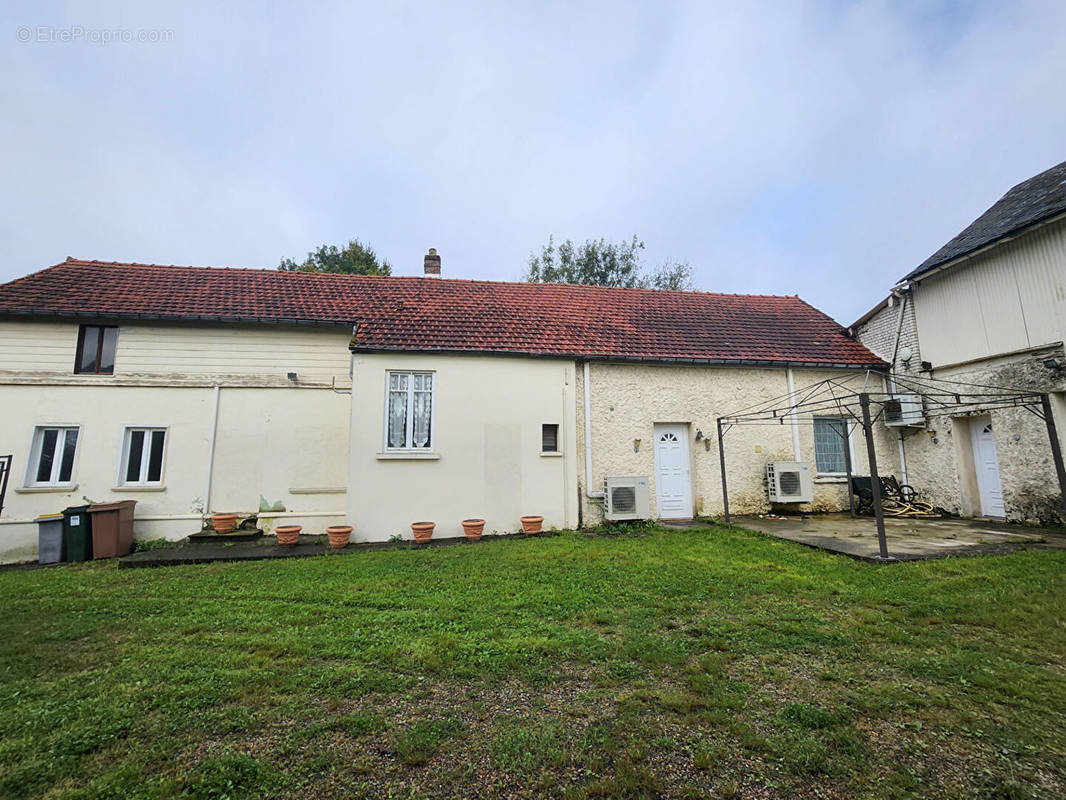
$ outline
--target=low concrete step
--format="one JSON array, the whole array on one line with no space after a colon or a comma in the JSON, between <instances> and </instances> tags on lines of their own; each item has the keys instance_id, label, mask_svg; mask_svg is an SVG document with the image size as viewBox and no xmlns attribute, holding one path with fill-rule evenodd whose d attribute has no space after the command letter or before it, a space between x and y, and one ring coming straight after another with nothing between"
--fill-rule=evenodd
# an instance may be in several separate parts
<instances>
[{"instance_id":1,"label":"low concrete step","mask_svg":"<svg viewBox=\"0 0 1066 800\"><path fill-rule=\"evenodd\" d=\"M236 542L251 541L263 537L263 532L260 528L255 530L236 530L232 532L221 534L214 531L205 530L197 533L191 534L187 539L188 543L193 544L209 544L229 542Z\"/></svg>"}]
</instances>

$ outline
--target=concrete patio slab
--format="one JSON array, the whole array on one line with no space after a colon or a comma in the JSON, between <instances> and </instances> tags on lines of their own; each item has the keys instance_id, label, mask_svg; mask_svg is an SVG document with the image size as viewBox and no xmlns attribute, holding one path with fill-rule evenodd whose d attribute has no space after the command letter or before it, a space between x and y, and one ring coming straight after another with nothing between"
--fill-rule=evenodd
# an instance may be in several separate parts
<instances>
[{"instance_id":1,"label":"concrete patio slab","mask_svg":"<svg viewBox=\"0 0 1066 800\"><path fill-rule=\"evenodd\" d=\"M1066 549L1066 530L1058 528L1040 528L983 520L961 519L885 519L886 535L889 555L896 560L916 560L988 553L1001 553L1028 547ZM746 516L733 518L736 525L827 551L874 562L880 562L875 520L871 517L852 518L846 513L803 516L797 515L776 519L768 517Z\"/></svg>"}]
</instances>

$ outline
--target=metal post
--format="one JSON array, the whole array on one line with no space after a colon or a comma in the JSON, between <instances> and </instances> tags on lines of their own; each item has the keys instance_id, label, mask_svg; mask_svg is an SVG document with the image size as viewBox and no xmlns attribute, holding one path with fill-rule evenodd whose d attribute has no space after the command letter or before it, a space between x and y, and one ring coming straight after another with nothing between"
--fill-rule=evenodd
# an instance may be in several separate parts
<instances>
[{"instance_id":1,"label":"metal post","mask_svg":"<svg viewBox=\"0 0 1066 800\"><path fill-rule=\"evenodd\" d=\"M578 516L578 530L583 530L583 496L582 485L579 480L577 483L577 498L578 502L577 506Z\"/></svg>"},{"instance_id":2,"label":"metal post","mask_svg":"<svg viewBox=\"0 0 1066 800\"><path fill-rule=\"evenodd\" d=\"M0 514L2 514L7 486L10 473L13 455L7 455L5 456L0 456Z\"/></svg>"},{"instance_id":3,"label":"metal post","mask_svg":"<svg viewBox=\"0 0 1066 800\"><path fill-rule=\"evenodd\" d=\"M859 400L862 412L864 434L866 442L877 531L880 557L885 560L889 558L885 531L880 480L877 470L872 424L870 414L870 396L864 392L859 394Z\"/></svg>"},{"instance_id":4,"label":"metal post","mask_svg":"<svg viewBox=\"0 0 1066 800\"><path fill-rule=\"evenodd\" d=\"M850 431L851 421L847 418L843 418L844 432L844 457L846 470L847 488L850 515L853 519L857 517L855 506L853 487L852 481L853 473L853 468L850 451Z\"/></svg>"},{"instance_id":5,"label":"metal post","mask_svg":"<svg viewBox=\"0 0 1066 800\"><path fill-rule=\"evenodd\" d=\"M716 419L719 450L721 476L723 496L724 512L724 521L729 524L730 518L727 483L725 467L725 459L723 435L722 422L721 417Z\"/></svg>"},{"instance_id":6,"label":"metal post","mask_svg":"<svg viewBox=\"0 0 1066 800\"><path fill-rule=\"evenodd\" d=\"M1066 510L1066 469L1064 465L1062 453L1049 395L1044 393L1041 397L1043 413L1049 437L1054 464L1060 490L1060 503Z\"/></svg>"}]
</instances>

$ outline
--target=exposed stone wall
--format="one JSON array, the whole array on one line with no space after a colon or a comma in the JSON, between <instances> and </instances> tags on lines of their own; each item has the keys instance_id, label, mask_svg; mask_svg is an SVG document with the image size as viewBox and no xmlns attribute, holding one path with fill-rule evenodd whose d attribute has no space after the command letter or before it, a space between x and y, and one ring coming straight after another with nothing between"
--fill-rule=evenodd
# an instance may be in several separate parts
<instances>
[{"instance_id":1,"label":"exposed stone wall","mask_svg":"<svg viewBox=\"0 0 1066 800\"><path fill-rule=\"evenodd\" d=\"M869 349L887 361L892 359L896 330L900 330L899 350L908 347L913 355L908 362L896 361L893 372L902 377L909 375L1002 387L1021 391L1060 393L1066 391L1066 370L1049 370L1043 363L1050 358L1063 359L1062 345L1014 356L995 358L934 372L920 371L921 355L913 300L905 295L853 329L857 339ZM936 412L936 405L925 401L926 426L902 429L908 482L929 502L961 516L981 516L970 440L969 416ZM1044 422L1025 409L1002 409L991 412L1006 513L1008 520L1036 524L1062 520L1059 492ZM1058 396L1056 417L1061 439L1066 419L1066 407ZM900 303L906 299L900 328Z\"/></svg>"},{"instance_id":2,"label":"exposed stone wall","mask_svg":"<svg viewBox=\"0 0 1066 800\"><path fill-rule=\"evenodd\" d=\"M1013 408L990 411L1007 518L1012 521L1035 524L1065 521L1045 423L1025 408ZM979 516L981 512L970 453L968 415L937 414L927 403L927 429L905 439L906 455L910 484L925 492L930 502L965 516ZM1066 416L1063 412L1062 393L1066 391L1066 369L1047 369L1044 362L1051 357L1065 364L1063 349L1061 345L1012 357L993 359L948 370L937 370L933 376L940 379L1054 394L1055 418L1062 444Z\"/></svg>"},{"instance_id":3,"label":"exposed stone wall","mask_svg":"<svg viewBox=\"0 0 1066 800\"><path fill-rule=\"evenodd\" d=\"M718 417L773 398L787 398L788 387L786 369L617 364L597 362L591 365L591 405L593 452L592 491L602 490L604 475L645 475L651 477L651 500L653 515L655 510L655 457L653 427L655 423L686 423L689 427L692 484L696 514L721 515L723 507L716 424ZM738 515L770 511L765 484L765 465L767 461L795 459L791 422L734 427L725 434L730 510ZM847 508L846 480L841 477L815 478L813 504L786 507L788 511L833 511ZM899 465L894 433L878 425L876 429L877 456L884 474L897 473ZM579 363L576 370L578 469L581 482L585 487L585 455L583 366ZM863 381L854 371L793 370L796 390L830 377ZM814 435L809 419L800 423L800 460L814 463ZM864 440L858 430L853 436L854 474L869 474ZM602 503L583 499L584 524L594 524L602 518Z\"/></svg>"}]
</instances>

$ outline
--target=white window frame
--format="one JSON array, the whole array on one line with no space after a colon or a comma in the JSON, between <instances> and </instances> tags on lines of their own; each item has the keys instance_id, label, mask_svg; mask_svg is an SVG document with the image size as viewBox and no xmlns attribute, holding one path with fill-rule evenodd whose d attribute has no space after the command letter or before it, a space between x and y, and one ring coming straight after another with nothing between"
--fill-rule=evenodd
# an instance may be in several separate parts
<instances>
[{"instance_id":1,"label":"white window frame","mask_svg":"<svg viewBox=\"0 0 1066 800\"><path fill-rule=\"evenodd\" d=\"M850 417L837 415L818 415L813 418L818 419L835 420L843 422L846 434L844 438L847 449L847 455L851 462L854 474L855 457L853 437L854 430L853 421ZM834 472L824 472L818 469L817 456L816 439L812 442L813 458L816 470L816 475L820 477L843 477L847 475L846 471ZM814 437L814 425L812 422L812 437Z\"/></svg>"},{"instance_id":2,"label":"white window frame","mask_svg":"<svg viewBox=\"0 0 1066 800\"><path fill-rule=\"evenodd\" d=\"M31 440L30 455L26 471L24 487L58 487L74 486L81 441L80 425L67 423L51 423L35 425ZM48 481L38 481L36 477L39 465L44 436L47 430L57 430L63 432L62 436L57 436L53 456L52 471ZM62 453L64 449L67 432L71 430L78 432L69 480L59 480L62 463Z\"/></svg>"},{"instance_id":3,"label":"white window frame","mask_svg":"<svg viewBox=\"0 0 1066 800\"><path fill-rule=\"evenodd\" d=\"M436 435L436 391L437 385L436 372L431 370L414 370L390 369L385 371L382 453L435 453ZM414 375L427 375L431 377L430 402L430 422L429 441L425 447L396 447L390 446L388 434L389 426L390 377L403 374L409 376L407 392L407 405L405 441L413 442L413 419Z\"/></svg>"},{"instance_id":4,"label":"white window frame","mask_svg":"<svg viewBox=\"0 0 1066 800\"><path fill-rule=\"evenodd\" d=\"M120 443L120 454L116 477L116 487L160 487L164 485L168 449L170 444L169 425L124 425ZM146 433L142 446L141 471L142 480L134 481L128 481L126 477L129 455L129 447L132 436L135 431L142 431ZM164 431L164 441L159 480L155 481L147 481L152 433L156 431Z\"/></svg>"}]
</instances>

